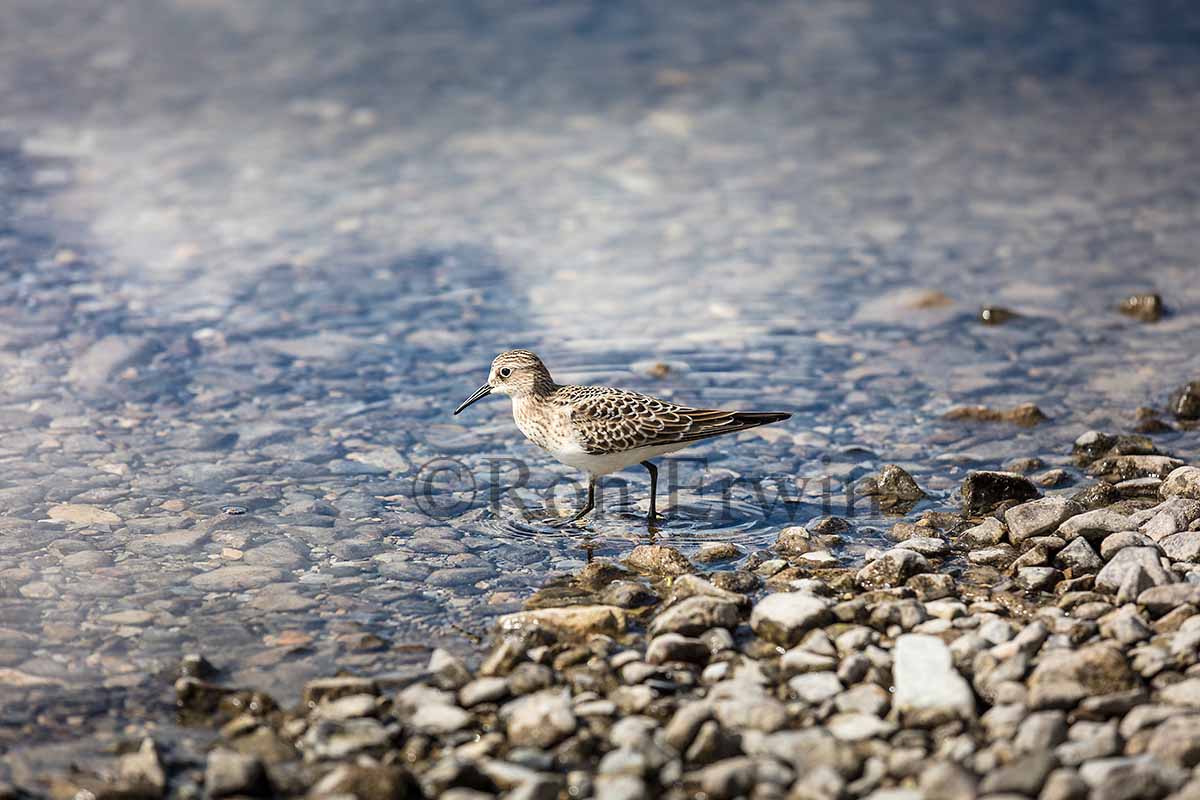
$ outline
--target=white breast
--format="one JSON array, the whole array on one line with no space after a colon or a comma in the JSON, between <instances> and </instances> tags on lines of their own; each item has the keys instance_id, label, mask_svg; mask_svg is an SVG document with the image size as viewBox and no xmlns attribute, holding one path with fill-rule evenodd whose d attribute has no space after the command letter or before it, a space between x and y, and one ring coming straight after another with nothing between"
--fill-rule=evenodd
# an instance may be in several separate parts
<instances>
[{"instance_id":1,"label":"white breast","mask_svg":"<svg viewBox=\"0 0 1200 800\"><path fill-rule=\"evenodd\" d=\"M649 447L645 447L609 454L587 454L577 444L574 449L565 449L558 451L549 451L558 460L571 466L598 476L611 473L667 453L676 452L692 443L685 442Z\"/></svg>"}]
</instances>

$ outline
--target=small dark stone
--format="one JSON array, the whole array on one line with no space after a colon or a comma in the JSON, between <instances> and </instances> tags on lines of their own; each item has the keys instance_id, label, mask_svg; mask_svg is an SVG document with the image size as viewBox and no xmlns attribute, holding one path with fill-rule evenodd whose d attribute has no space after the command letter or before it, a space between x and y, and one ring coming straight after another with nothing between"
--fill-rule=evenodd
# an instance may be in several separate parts
<instances>
[{"instance_id":1,"label":"small dark stone","mask_svg":"<svg viewBox=\"0 0 1200 800\"><path fill-rule=\"evenodd\" d=\"M992 422L1004 422L1018 425L1024 427L1031 427L1049 418L1035 404L1026 403L1006 409L994 409L983 405L962 406L954 408L944 414L943 419L954 421Z\"/></svg>"},{"instance_id":2,"label":"small dark stone","mask_svg":"<svg viewBox=\"0 0 1200 800\"><path fill-rule=\"evenodd\" d=\"M1170 412L1180 419L1189 420L1195 420L1200 419L1200 379L1188 383L1173 392L1168 405Z\"/></svg>"},{"instance_id":3,"label":"small dark stone","mask_svg":"<svg viewBox=\"0 0 1200 800\"><path fill-rule=\"evenodd\" d=\"M961 489L963 512L965 516L976 516L987 513L1005 501L1022 502L1040 497L1039 491L1027 478L1010 473L985 471L971 472L963 481Z\"/></svg>"},{"instance_id":4,"label":"small dark stone","mask_svg":"<svg viewBox=\"0 0 1200 800\"><path fill-rule=\"evenodd\" d=\"M926 494L918 485L911 475L897 465L887 464L876 475L863 478L854 486L858 495L879 497L881 508L891 510L908 510Z\"/></svg>"},{"instance_id":5,"label":"small dark stone","mask_svg":"<svg viewBox=\"0 0 1200 800\"><path fill-rule=\"evenodd\" d=\"M744 570L736 570L734 571L721 571L713 573L710 577L710 582L721 589L740 594L748 594L757 590L761 584L761 579L752 573Z\"/></svg>"},{"instance_id":6,"label":"small dark stone","mask_svg":"<svg viewBox=\"0 0 1200 800\"><path fill-rule=\"evenodd\" d=\"M180 661L177 672L179 677L186 677L204 680L211 678L217 674L218 670L202 654L185 654Z\"/></svg>"},{"instance_id":7,"label":"small dark stone","mask_svg":"<svg viewBox=\"0 0 1200 800\"><path fill-rule=\"evenodd\" d=\"M986 325L1000 325L1010 321L1020 316L1020 315L1009 309L998 306L986 305L980 308L979 317L979 321Z\"/></svg>"},{"instance_id":8,"label":"small dark stone","mask_svg":"<svg viewBox=\"0 0 1200 800\"><path fill-rule=\"evenodd\" d=\"M1121 499L1120 493L1113 484L1101 481L1078 492L1070 497L1070 501L1085 511L1089 511L1108 507Z\"/></svg>"},{"instance_id":9,"label":"small dark stone","mask_svg":"<svg viewBox=\"0 0 1200 800\"><path fill-rule=\"evenodd\" d=\"M1074 443L1072 453L1075 459L1080 465L1085 466L1100 458L1127 455L1157 455L1161 453L1147 436L1130 434L1114 435L1092 430L1080 435Z\"/></svg>"},{"instance_id":10,"label":"small dark stone","mask_svg":"<svg viewBox=\"0 0 1200 800\"><path fill-rule=\"evenodd\" d=\"M1128 296L1120 302L1118 309L1121 313L1143 322L1157 322L1163 316L1164 308L1161 296L1156 293L1139 293Z\"/></svg>"}]
</instances>

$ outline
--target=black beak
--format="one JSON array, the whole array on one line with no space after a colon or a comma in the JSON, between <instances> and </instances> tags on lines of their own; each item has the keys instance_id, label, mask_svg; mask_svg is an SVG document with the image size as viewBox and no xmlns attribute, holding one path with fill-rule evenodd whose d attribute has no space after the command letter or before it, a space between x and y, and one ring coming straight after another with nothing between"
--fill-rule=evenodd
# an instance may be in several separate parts
<instances>
[{"instance_id":1,"label":"black beak","mask_svg":"<svg viewBox=\"0 0 1200 800\"><path fill-rule=\"evenodd\" d=\"M493 388L488 384L484 384L467 398L453 413L454 415L458 414L469 406L490 394Z\"/></svg>"}]
</instances>

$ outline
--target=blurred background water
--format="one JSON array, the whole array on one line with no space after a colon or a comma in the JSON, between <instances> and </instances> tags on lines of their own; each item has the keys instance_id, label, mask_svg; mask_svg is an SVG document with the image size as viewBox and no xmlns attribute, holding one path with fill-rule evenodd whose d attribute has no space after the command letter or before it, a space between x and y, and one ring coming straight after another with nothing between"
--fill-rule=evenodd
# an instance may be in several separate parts
<instances>
[{"instance_id":1,"label":"blurred background water","mask_svg":"<svg viewBox=\"0 0 1200 800\"><path fill-rule=\"evenodd\" d=\"M1131 431L1139 406L1162 407L1171 389L1198 376L1200 17L1188 2L759 2L247 2L243 0L9 0L0 34L0 464L0 773L17 776L101 749L129 731L172 726L169 674L183 652L205 652L235 681L293 699L303 680L339 667L370 673L424 663L433 644L472 654L494 615L512 610L549 578L583 564L582 536L547 531L546 489L572 504L572 473L523 441L500 399L450 417L503 348L534 348L562 381L612 383L695 404L794 411L790 423L699 446L660 540L693 553L701 541L733 540L754 551L788 525L837 508L847 483L890 462L906 467L933 496L922 508L950 507L963 474L1029 455L1067 467L1071 440L1089 428ZM519 482L523 458L529 480L494 509L479 495L449 515L424 513L412 490L430 459L456 458L480 485ZM595 554L617 557L644 538L645 477L636 470L588 529ZM1033 428L944 422L942 413L964 403L1003 408L1034 401L1051 419ZM1119 300L1139 291L1160 291L1171 314L1152 325L1116 313ZM894 520L862 514L847 559ZM1165 431L1158 446L1194 460L1195 433ZM998 327L980 324L980 306L999 305L1020 315Z\"/></svg>"}]
</instances>

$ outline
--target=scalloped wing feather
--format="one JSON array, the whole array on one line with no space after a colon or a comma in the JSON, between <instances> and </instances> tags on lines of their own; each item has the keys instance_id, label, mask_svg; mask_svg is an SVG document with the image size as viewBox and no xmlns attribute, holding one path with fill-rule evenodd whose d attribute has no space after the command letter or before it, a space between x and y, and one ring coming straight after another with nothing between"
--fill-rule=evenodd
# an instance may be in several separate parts
<instances>
[{"instance_id":1,"label":"scalloped wing feather","mask_svg":"<svg viewBox=\"0 0 1200 800\"><path fill-rule=\"evenodd\" d=\"M610 454L638 448L687 443L760 425L787 417L783 415L760 415L714 409L699 409L682 406L630 391L600 387L564 386L557 389L555 400L570 407L572 424L584 451L590 454Z\"/></svg>"}]
</instances>

